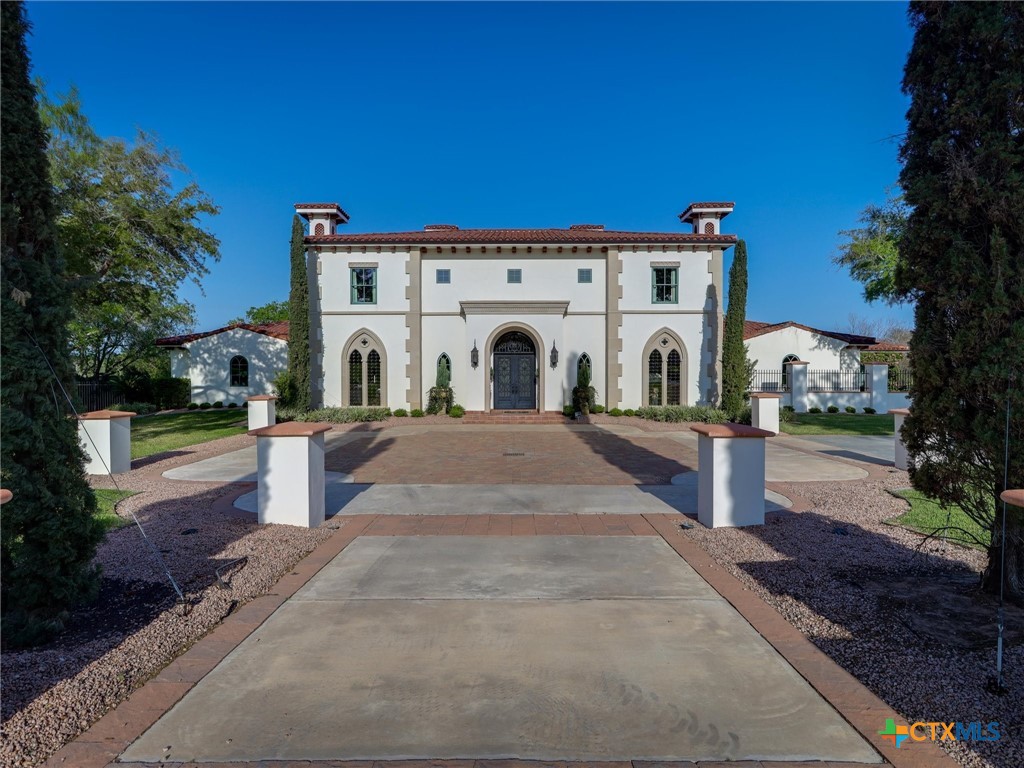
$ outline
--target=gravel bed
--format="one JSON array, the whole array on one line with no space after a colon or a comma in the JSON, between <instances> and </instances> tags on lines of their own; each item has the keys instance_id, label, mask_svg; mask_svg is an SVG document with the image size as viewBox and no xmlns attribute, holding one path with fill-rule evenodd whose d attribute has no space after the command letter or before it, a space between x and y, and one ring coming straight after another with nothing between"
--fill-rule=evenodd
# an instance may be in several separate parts
<instances>
[{"instance_id":1,"label":"gravel bed","mask_svg":"<svg viewBox=\"0 0 1024 768\"><path fill-rule=\"evenodd\" d=\"M910 486L906 472L890 470L884 479L837 483L799 483L788 487L811 503L811 512L770 514L765 527L708 530L697 524L685 533L783 616L827 654L910 722L1000 722L1002 738L996 742L939 742L963 766L1024 766L1024 642L1024 609L1008 608L1006 628L1010 642L1004 652L1004 685L1009 692L999 696L987 691L987 681L995 672L995 599L977 590L978 576L986 560L983 552L935 540L922 545L924 536L882 523L906 511L906 504L885 491Z\"/></svg>"},{"instance_id":2,"label":"gravel bed","mask_svg":"<svg viewBox=\"0 0 1024 768\"><path fill-rule=\"evenodd\" d=\"M119 503L117 513L126 518L133 510L187 598L188 610L177 604L175 594L163 570L134 525L108 533L95 558L104 569L100 599L73 614L64 633L49 645L27 651L5 651L2 656L2 728L0 732L0 764L9 768L36 766L78 735L206 633L235 608L266 592L301 558L332 535L340 524L329 519L321 528L311 530L281 525L260 526L253 521L211 513L213 502L233 489L222 484L174 482L159 477L168 468L253 444L256 438L240 435L134 462L137 469L116 478L119 488L141 492ZM244 556L245 561L221 572L229 588L217 587L215 569ZM113 487L110 478L95 478L95 487Z\"/></svg>"}]
</instances>

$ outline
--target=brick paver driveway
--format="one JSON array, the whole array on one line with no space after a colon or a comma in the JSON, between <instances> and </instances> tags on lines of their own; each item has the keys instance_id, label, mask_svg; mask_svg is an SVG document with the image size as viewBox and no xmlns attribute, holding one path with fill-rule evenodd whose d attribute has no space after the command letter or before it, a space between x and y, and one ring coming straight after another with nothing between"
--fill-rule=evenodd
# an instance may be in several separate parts
<instances>
[{"instance_id":1,"label":"brick paver driveway","mask_svg":"<svg viewBox=\"0 0 1024 768\"><path fill-rule=\"evenodd\" d=\"M389 430L369 433L330 452L325 459L326 470L351 474L356 483L436 484L441 483L523 483L601 485L668 484L674 475L697 469L696 451L670 438L669 433L647 433L623 436L589 427L534 427L516 430L501 426L440 428L425 426L420 434L389 435Z\"/></svg>"}]
</instances>

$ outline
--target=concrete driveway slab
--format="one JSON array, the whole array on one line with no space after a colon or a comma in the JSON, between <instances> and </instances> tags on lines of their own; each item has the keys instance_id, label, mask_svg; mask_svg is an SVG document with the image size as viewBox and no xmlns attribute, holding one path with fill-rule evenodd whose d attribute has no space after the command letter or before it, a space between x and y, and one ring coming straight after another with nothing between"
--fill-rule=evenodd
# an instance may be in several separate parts
<instances>
[{"instance_id":1,"label":"concrete driveway slab","mask_svg":"<svg viewBox=\"0 0 1024 768\"><path fill-rule=\"evenodd\" d=\"M121 761L193 761L444 758L524 758L546 760L811 760L879 763L879 756L726 601L705 590L686 562L657 550L670 548L660 539L567 537L554 548L525 538L502 539L439 537L428 540L438 550L414 554L428 539L354 544L282 607L122 755ZM622 574L629 597L616 599L608 573ZM511 568L523 571L508 587L500 588ZM604 557L613 557L616 569L605 568ZM441 569L435 560L449 546ZM547 598L523 598L547 590Z\"/></svg>"},{"instance_id":2,"label":"concrete driveway slab","mask_svg":"<svg viewBox=\"0 0 1024 768\"><path fill-rule=\"evenodd\" d=\"M623 485L619 486L480 484L397 485L350 483L350 476L337 480L328 479L325 488L327 515L344 514L448 515L455 514L661 514L674 512L693 515L697 513L696 481L687 481L672 485ZM251 491L233 502L236 508L255 514L257 510L257 491ZM766 490L769 512L788 507L792 504L783 496Z\"/></svg>"},{"instance_id":3,"label":"concrete driveway slab","mask_svg":"<svg viewBox=\"0 0 1024 768\"><path fill-rule=\"evenodd\" d=\"M895 441L893 436L826 435L802 435L802 439L815 444L816 449L826 455L883 465L893 465L895 457Z\"/></svg>"}]
</instances>

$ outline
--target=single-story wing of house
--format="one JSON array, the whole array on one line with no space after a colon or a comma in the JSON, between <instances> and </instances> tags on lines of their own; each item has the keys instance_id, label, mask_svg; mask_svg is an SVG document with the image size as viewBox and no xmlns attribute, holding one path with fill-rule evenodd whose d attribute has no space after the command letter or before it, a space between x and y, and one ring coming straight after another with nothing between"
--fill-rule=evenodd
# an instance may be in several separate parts
<instances>
[{"instance_id":1,"label":"single-story wing of house","mask_svg":"<svg viewBox=\"0 0 1024 768\"><path fill-rule=\"evenodd\" d=\"M744 325L744 340L748 349L748 358L756 362L755 369L766 371L781 371L785 363L798 360L807 362L811 370L846 371L860 371L862 352L908 352L908 346L881 341L871 336L817 329L791 321L770 323L747 320Z\"/></svg>"},{"instance_id":2,"label":"single-story wing of house","mask_svg":"<svg viewBox=\"0 0 1024 768\"><path fill-rule=\"evenodd\" d=\"M191 401L202 404L218 402L242 404L249 395L271 394L274 379L279 372L287 369L289 323L285 321L260 325L234 324L211 331L162 338L155 341L158 347L170 350L171 376L191 379Z\"/></svg>"}]
</instances>

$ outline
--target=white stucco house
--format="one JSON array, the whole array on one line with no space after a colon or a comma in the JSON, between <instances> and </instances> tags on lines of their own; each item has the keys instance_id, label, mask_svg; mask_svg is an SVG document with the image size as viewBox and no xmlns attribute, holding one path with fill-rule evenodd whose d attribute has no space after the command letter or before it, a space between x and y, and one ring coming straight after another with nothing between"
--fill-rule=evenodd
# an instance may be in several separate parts
<instances>
[{"instance_id":1,"label":"white stucco house","mask_svg":"<svg viewBox=\"0 0 1024 768\"><path fill-rule=\"evenodd\" d=\"M189 378L191 382L191 401L196 403L217 402L243 404L247 396L271 394L274 376L288 367L288 322L261 325L235 324L212 331L161 338L156 341L156 346L169 350L172 376Z\"/></svg>"},{"instance_id":2,"label":"white stucco house","mask_svg":"<svg viewBox=\"0 0 1024 768\"><path fill-rule=\"evenodd\" d=\"M865 351L904 352L908 350L907 346L878 341L875 337L817 329L791 321L769 323L747 320L744 325L744 340L747 346L749 359L757 361L756 370L782 371L784 363L797 360L807 361L811 370L844 371L859 371L861 367L861 353Z\"/></svg>"},{"instance_id":3,"label":"white stucco house","mask_svg":"<svg viewBox=\"0 0 1024 768\"><path fill-rule=\"evenodd\" d=\"M559 411L570 401L580 365L589 364L599 404L627 408L650 404L717 403L720 387L723 254L738 238L721 232L722 221L733 209L733 203L692 203L679 217L682 227L668 232L618 231L596 224L575 224L565 228L462 229L452 224L428 225L416 232L340 233L350 217L335 203L299 203L294 208L308 223L307 260L310 289L311 349L315 404L327 406L373 405L422 408L442 356L448 359L456 400L470 411Z\"/></svg>"}]
</instances>

